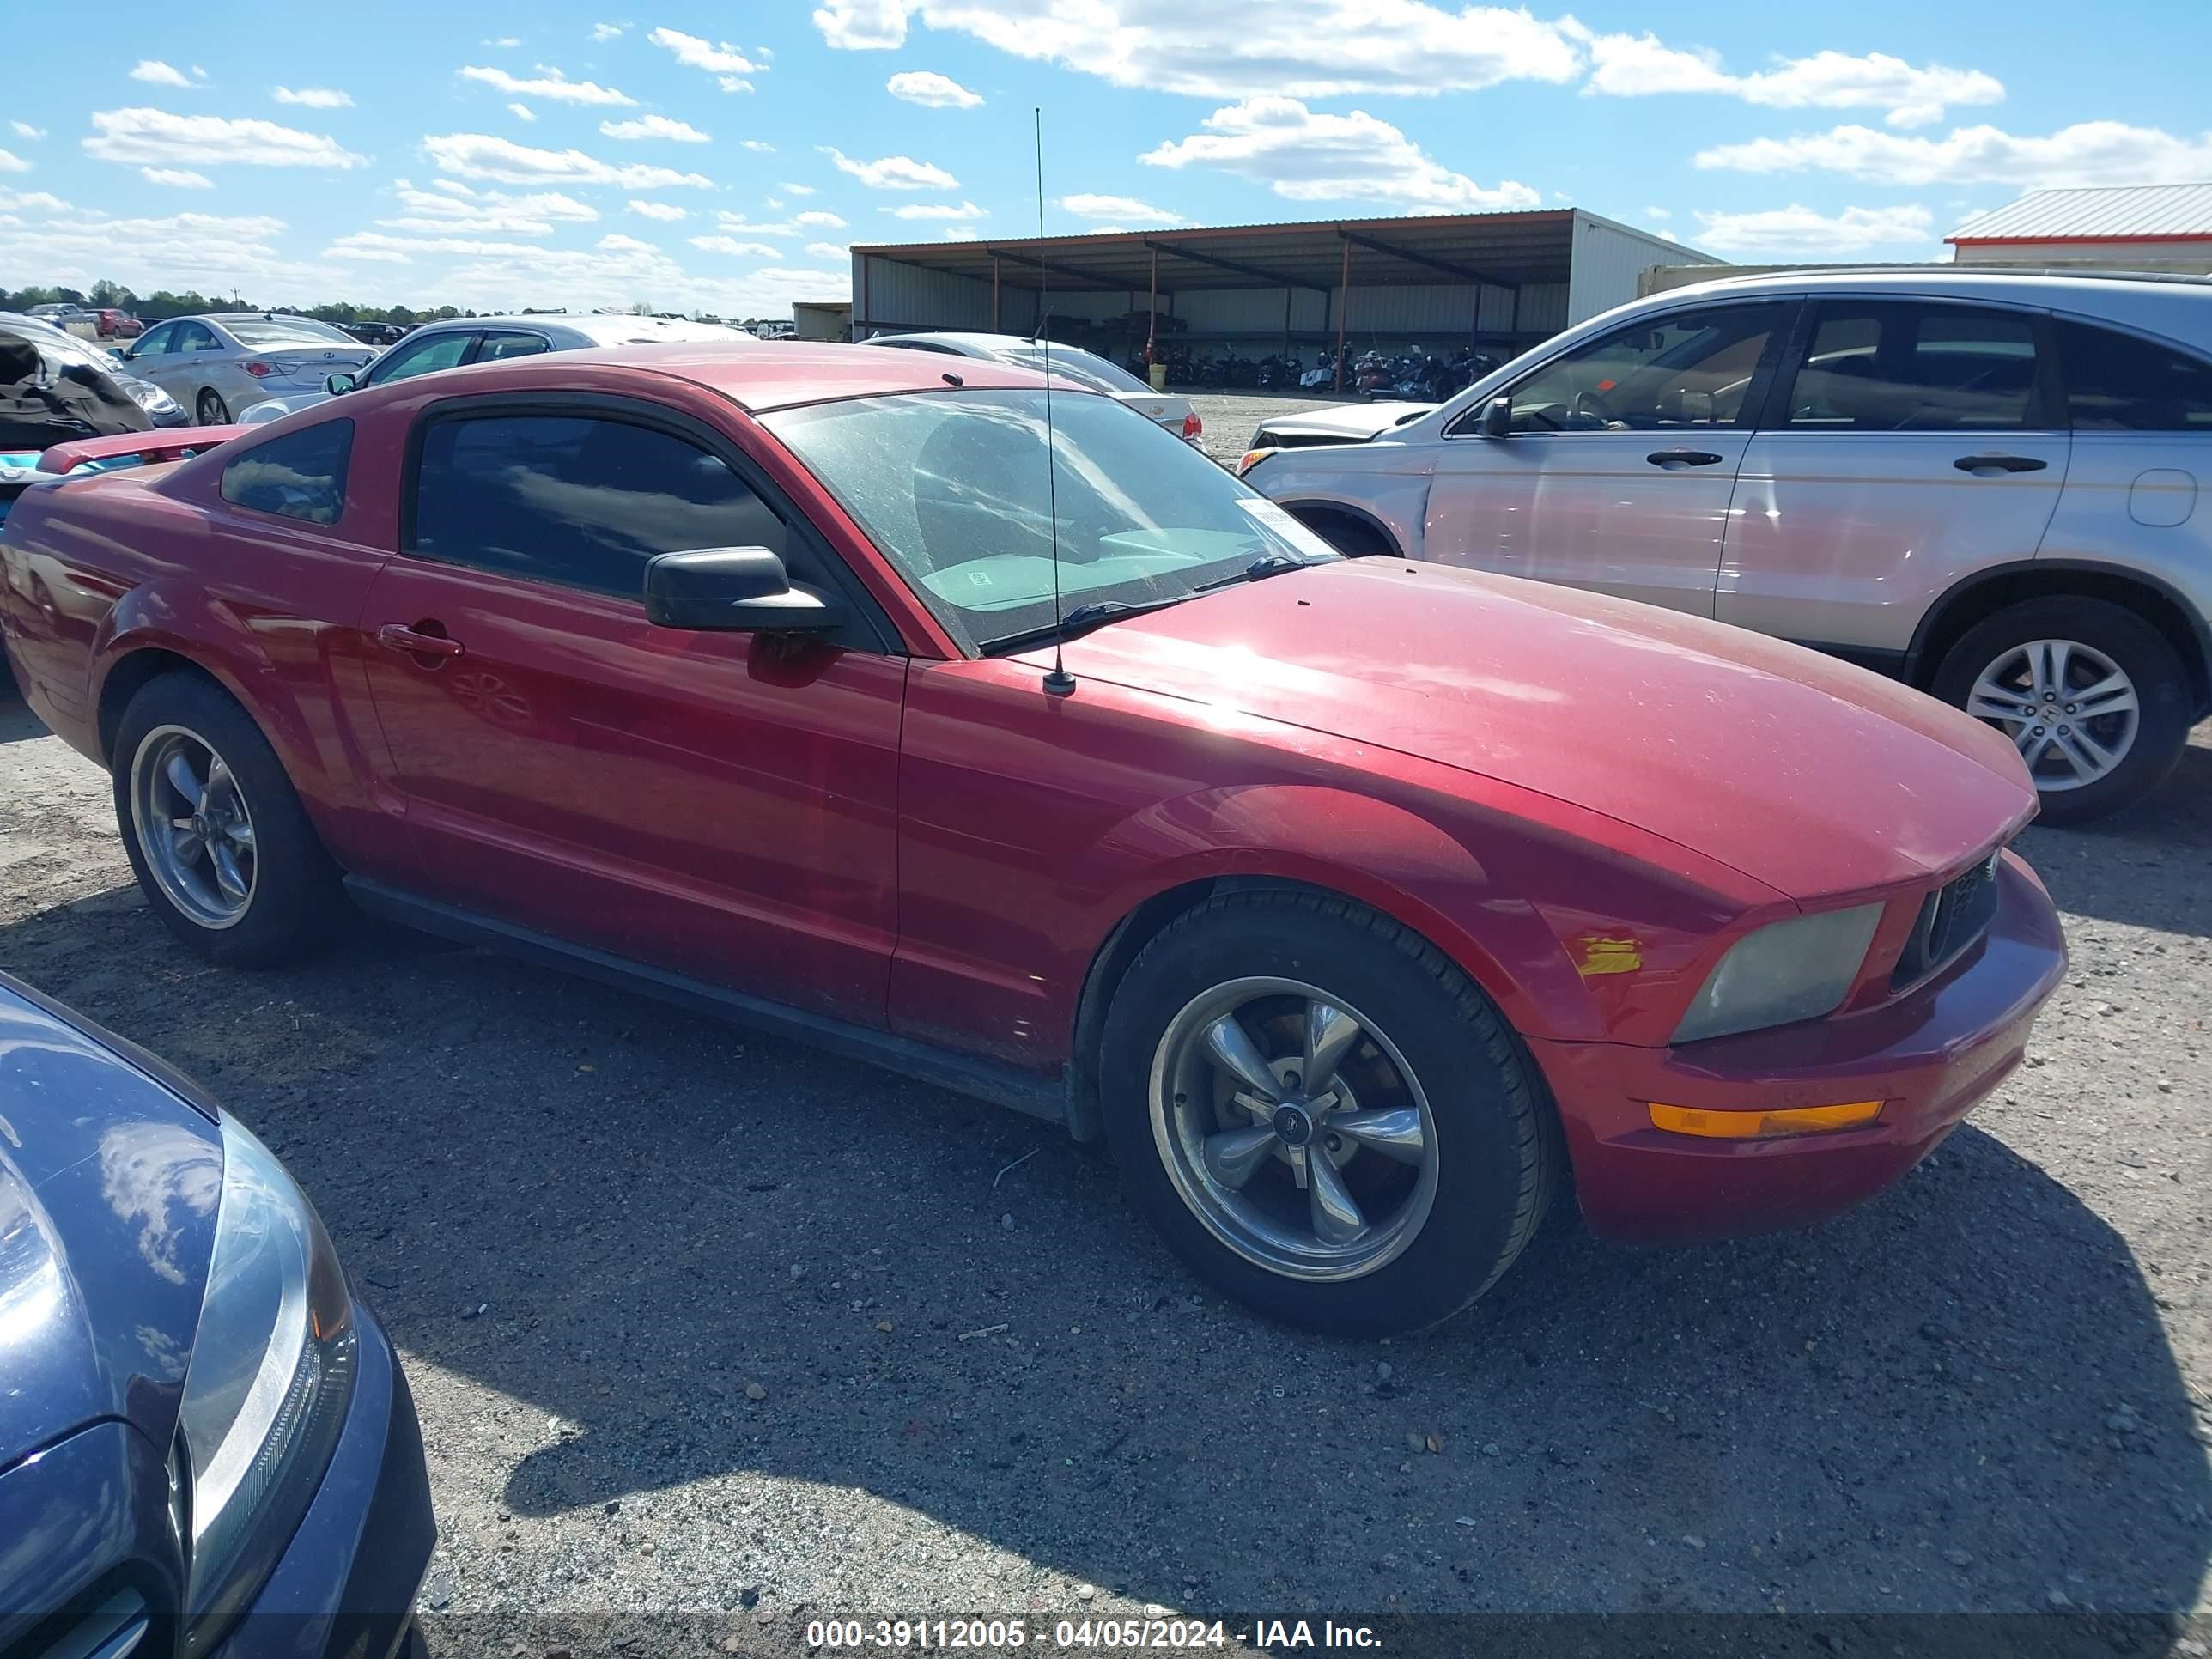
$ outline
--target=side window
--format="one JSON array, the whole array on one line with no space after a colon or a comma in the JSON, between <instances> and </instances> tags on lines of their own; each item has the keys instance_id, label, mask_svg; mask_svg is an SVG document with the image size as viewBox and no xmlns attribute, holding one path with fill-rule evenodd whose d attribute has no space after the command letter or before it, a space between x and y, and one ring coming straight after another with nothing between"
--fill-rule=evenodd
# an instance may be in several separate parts
<instances>
[{"instance_id":1,"label":"side window","mask_svg":"<svg viewBox=\"0 0 2212 1659\"><path fill-rule=\"evenodd\" d=\"M221 348L213 332L198 323L186 322L178 325L177 332L172 349L185 352L215 351Z\"/></svg>"},{"instance_id":2,"label":"side window","mask_svg":"<svg viewBox=\"0 0 2212 1659\"><path fill-rule=\"evenodd\" d=\"M1737 426L1746 418L1746 394L1773 328L1788 310L1783 305L1765 304L1698 309L1667 314L1589 341L1538 368L1510 389L1515 432L1614 431Z\"/></svg>"},{"instance_id":3,"label":"side window","mask_svg":"<svg viewBox=\"0 0 2212 1659\"><path fill-rule=\"evenodd\" d=\"M224 501L249 509L325 526L336 523L343 510L354 422L343 418L329 420L255 446L223 468L220 490Z\"/></svg>"},{"instance_id":4,"label":"side window","mask_svg":"<svg viewBox=\"0 0 2212 1659\"><path fill-rule=\"evenodd\" d=\"M2038 395L2038 358L2033 319L2024 314L1969 307L1890 302L1832 302L1820 306L1803 361L1798 365L1784 403L1788 429L1896 432L2021 428L2045 424Z\"/></svg>"},{"instance_id":5,"label":"side window","mask_svg":"<svg viewBox=\"0 0 2212 1659\"><path fill-rule=\"evenodd\" d=\"M377 385L456 366L463 360L476 336L473 331L460 330L403 343L375 362L365 378L365 383Z\"/></svg>"},{"instance_id":6,"label":"side window","mask_svg":"<svg viewBox=\"0 0 2212 1659\"><path fill-rule=\"evenodd\" d=\"M483 337L473 362L483 362L544 353L550 349L550 343L544 337L534 333L514 331L487 331Z\"/></svg>"},{"instance_id":7,"label":"side window","mask_svg":"<svg viewBox=\"0 0 2212 1659\"><path fill-rule=\"evenodd\" d=\"M132 356L151 356L166 354L175 349L177 326L174 323L165 323L143 334Z\"/></svg>"},{"instance_id":8,"label":"side window","mask_svg":"<svg viewBox=\"0 0 2212 1659\"><path fill-rule=\"evenodd\" d=\"M2057 325L2070 422L2079 429L2212 433L2212 364L2171 348L2086 324L2062 321Z\"/></svg>"},{"instance_id":9,"label":"side window","mask_svg":"<svg viewBox=\"0 0 2212 1659\"><path fill-rule=\"evenodd\" d=\"M724 462L684 439L650 427L599 417L532 414L464 416L433 421L422 435L414 499L412 552L422 556L628 598L641 595L644 562L660 553L716 547L762 546L789 560L800 545L779 519ZM815 573L793 565L795 580L818 580Z\"/></svg>"}]
</instances>

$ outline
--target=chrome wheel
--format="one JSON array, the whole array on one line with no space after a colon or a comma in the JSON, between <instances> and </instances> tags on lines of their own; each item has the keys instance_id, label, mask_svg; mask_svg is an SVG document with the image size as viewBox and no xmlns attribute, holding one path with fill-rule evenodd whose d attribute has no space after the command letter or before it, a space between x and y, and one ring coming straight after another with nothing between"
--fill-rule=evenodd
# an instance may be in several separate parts
<instances>
[{"instance_id":1,"label":"chrome wheel","mask_svg":"<svg viewBox=\"0 0 2212 1659\"><path fill-rule=\"evenodd\" d=\"M253 824L247 802L230 767L206 740L182 726L163 725L149 732L132 759L131 793L135 832L147 867L167 899L195 924L209 929L228 929L243 918L252 901L258 871Z\"/></svg>"},{"instance_id":2,"label":"chrome wheel","mask_svg":"<svg viewBox=\"0 0 2212 1659\"><path fill-rule=\"evenodd\" d=\"M2075 641L2047 639L2030 641L2008 649L1977 677L1966 705L1966 712L2001 727L2013 738L2039 792L2060 792L2079 788L2106 777L2121 763L2136 741L2141 719L2136 689L2129 676L2100 651Z\"/></svg>"},{"instance_id":3,"label":"chrome wheel","mask_svg":"<svg viewBox=\"0 0 2212 1659\"><path fill-rule=\"evenodd\" d=\"M1432 1211L1438 1179L1437 1129L1414 1073L1376 1022L1317 987L1273 977L1242 979L1218 986L1190 1001L1170 1024L1155 1052L1149 1079L1155 1146L1179 1196L1212 1235L1244 1259L1285 1277L1326 1281L1357 1278L1384 1266L1411 1244Z\"/></svg>"}]
</instances>

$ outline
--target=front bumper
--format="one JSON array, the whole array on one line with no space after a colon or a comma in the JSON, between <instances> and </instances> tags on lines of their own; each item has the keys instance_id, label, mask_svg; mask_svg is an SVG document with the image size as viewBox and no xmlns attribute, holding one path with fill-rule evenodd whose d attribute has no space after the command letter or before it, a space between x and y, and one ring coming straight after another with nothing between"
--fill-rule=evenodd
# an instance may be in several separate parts
<instances>
[{"instance_id":1,"label":"front bumper","mask_svg":"<svg viewBox=\"0 0 2212 1659\"><path fill-rule=\"evenodd\" d=\"M1593 1232L1634 1243L1683 1243L1816 1224L1867 1200L1911 1170L2021 1061L2035 1016L2063 978L2067 957L2058 918L2045 890L2025 861L2008 851L2000 865L1998 910L1984 940L1934 981L1893 1003L1869 1012L1667 1048L1529 1040L1560 1109L1580 1206ZM1885 1102L1879 1119L1863 1128L1771 1140L1708 1140L1653 1128L1648 1110L1651 1102L1711 1110L1778 1109L1876 1099Z\"/></svg>"},{"instance_id":2,"label":"front bumper","mask_svg":"<svg viewBox=\"0 0 2212 1659\"><path fill-rule=\"evenodd\" d=\"M387 1340L370 1312L357 1301L358 1368L348 1420L313 1504L258 1596L216 1652L220 1659L388 1659L404 1641L436 1536L422 1444L411 1395Z\"/></svg>"}]
</instances>

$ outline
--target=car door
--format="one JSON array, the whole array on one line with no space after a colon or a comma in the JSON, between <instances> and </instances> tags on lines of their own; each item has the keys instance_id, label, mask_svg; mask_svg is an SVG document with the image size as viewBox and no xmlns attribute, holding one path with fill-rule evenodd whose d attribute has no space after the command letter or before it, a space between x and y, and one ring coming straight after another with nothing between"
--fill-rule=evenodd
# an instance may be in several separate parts
<instances>
[{"instance_id":1,"label":"car door","mask_svg":"<svg viewBox=\"0 0 2212 1659\"><path fill-rule=\"evenodd\" d=\"M1832 298L1808 307L1773 396L1745 455L1727 533L1716 615L1746 628L1831 648L1878 666L1897 666L1934 600L1972 570L2035 556L2067 478L2070 442L2057 399L2048 314L2032 310L1932 300Z\"/></svg>"},{"instance_id":2,"label":"car door","mask_svg":"<svg viewBox=\"0 0 2212 1659\"><path fill-rule=\"evenodd\" d=\"M505 396L434 403L418 422L403 491L402 544L370 592L362 630L379 645L369 676L394 786L404 797L417 883L431 897L624 958L856 1022L882 1023L895 924L897 751L907 661L836 555L728 440L648 403ZM716 546L766 546L783 556L795 580L851 593L855 617L844 633L819 639L667 629L647 623L641 593L645 562L661 552Z\"/></svg>"},{"instance_id":3,"label":"car door","mask_svg":"<svg viewBox=\"0 0 2212 1659\"><path fill-rule=\"evenodd\" d=\"M183 325L172 320L146 330L124 355L124 363L131 373L159 386L173 398L176 394L167 373L175 367L178 333Z\"/></svg>"},{"instance_id":4,"label":"car door","mask_svg":"<svg viewBox=\"0 0 2212 1659\"><path fill-rule=\"evenodd\" d=\"M1423 531L1426 557L1711 615L1731 493L1754 413L1795 307L1786 299L1692 306L1649 315L1569 348L1505 389L1512 410L1509 435L1486 436L1481 406L1460 416L1438 443Z\"/></svg>"}]
</instances>

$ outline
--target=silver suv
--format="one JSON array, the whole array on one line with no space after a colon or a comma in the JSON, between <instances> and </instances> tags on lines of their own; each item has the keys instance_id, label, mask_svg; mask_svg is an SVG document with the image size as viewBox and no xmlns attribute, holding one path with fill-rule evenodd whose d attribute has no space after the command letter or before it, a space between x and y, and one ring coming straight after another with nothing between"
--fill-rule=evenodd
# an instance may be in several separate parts
<instances>
[{"instance_id":1,"label":"silver suv","mask_svg":"<svg viewBox=\"0 0 2212 1659\"><path fill-rule=\"evenodd\" d=\"M2136 800L2166 778L2212 697L2212 504L2198 498L2212 480L2212 281L1936 270L1803 274L1721 280L1640 301L1577 326L1493 373L1430 415L1361 444L1257 453L1247 478L1347 551L1426 558L1645 600L1793 640L1905 679L1998 726L2014 739L2040 791L2046 821L2080 822Z\"/></svg>"}]
</instances>

